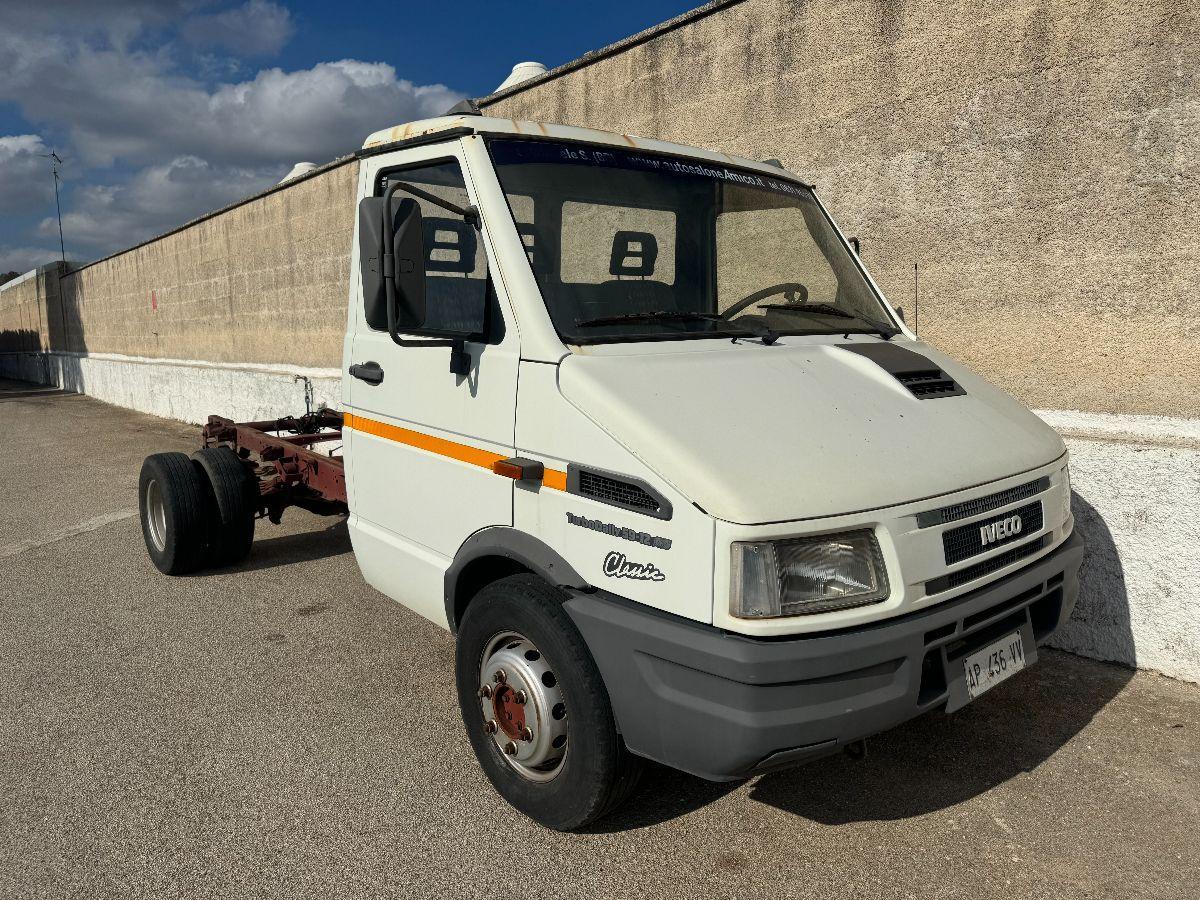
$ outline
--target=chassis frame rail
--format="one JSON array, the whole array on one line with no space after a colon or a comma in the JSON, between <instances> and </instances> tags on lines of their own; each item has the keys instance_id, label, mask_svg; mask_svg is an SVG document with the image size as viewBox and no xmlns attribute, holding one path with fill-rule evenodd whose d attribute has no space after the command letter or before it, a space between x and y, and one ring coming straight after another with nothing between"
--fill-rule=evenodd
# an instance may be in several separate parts
<instances>
[{"instance_id":1,"label":"chassis frame rail","mask_svg":"<svg viewBox=\"0 0 1200 900\"><path fill-rule=\"evenodd\" d=\"M253 474L258 484L260 503L258 514L278 523L283 512L289 506L298 506L324 516L348 513L344 463L341 457L311 449L316 445L342 441L343 415L335 410L321 409L299 417L287 416L280 419L240 423L213 414L201 431L205 447L224 446L231 448Z\"/></svg>"}]
</instances>

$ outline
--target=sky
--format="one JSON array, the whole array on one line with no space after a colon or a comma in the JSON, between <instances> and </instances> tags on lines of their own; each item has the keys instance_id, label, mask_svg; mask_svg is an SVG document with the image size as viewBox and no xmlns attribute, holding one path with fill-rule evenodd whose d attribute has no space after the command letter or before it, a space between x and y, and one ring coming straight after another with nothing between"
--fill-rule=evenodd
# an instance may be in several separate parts
<instances>
[{"instance_id":1,"label":"sky","mask_svg":"<svg viewBox=\"0 0 1200 900\"><path fill-rule=\"evenodd\" d=\"M489 94L521 60L535 60L554 67L700 5L703 0L633 0L603 3L544 0L333 2L314 0L0 0L0 272L23 271L60 257L50 151L65 160L61 172L62 223L68 260L91 261L278 182L297 161L324 162L357 149L367 134L395 124L441 114L461 98Z\"/></svg>"}]
</instances>

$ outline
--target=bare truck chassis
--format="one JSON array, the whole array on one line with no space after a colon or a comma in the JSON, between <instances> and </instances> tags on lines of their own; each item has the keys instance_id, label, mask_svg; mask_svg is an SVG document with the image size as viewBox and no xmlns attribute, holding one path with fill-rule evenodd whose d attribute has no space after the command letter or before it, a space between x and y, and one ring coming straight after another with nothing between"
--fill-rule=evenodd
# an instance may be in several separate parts
<instances>
[{"instance_id":1,"label":"bare truck chassis","mask_svg":"<svg viewBox=\"0 0 1200 900\"><path fill-rule=\"evenodd\" d=\"M210 416L202 434L205 447L225 446L233 451L254 474L258 482L259 498L258 516L264 516L277 525L284 510L290 506L297 506L322 515L342 514L348 511L344 464L341 456L333 454L339 449L342 438L343 415L338 411L323 408L300 417L288 416L274 420L239 423L217 415ZM328 444L336 441L339 446L325 454L312 449L316 444Z\"/></svg>"}]
</instances>

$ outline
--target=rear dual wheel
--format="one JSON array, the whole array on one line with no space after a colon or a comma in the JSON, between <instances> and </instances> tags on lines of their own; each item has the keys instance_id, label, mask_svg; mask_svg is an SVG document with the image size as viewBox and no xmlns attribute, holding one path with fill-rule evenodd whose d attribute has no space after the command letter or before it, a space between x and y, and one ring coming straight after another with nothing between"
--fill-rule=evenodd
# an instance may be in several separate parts
<instances>
[{"instance_id":1,"label":"rear dual wheel","mask_svg":"<svg viewBox=\"0 0 1200 900\"><path fill-rule=\"evenodd\" d=\"M207 566L228 566L242 561L249 552L252 543L257 502L257 487L253 477L229 448L205 448L190 458L182 453L156 453L145 460L139 477L139 505L143 535L149 556L158 570L171 576L187 574Z\"/></svg>"}]
</instances>

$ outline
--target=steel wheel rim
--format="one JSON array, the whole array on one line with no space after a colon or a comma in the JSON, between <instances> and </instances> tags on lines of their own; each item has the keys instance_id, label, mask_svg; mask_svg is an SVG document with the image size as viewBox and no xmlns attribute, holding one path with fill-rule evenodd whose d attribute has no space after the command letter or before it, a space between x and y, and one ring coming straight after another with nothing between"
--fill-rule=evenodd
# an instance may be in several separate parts
<instances>
[{"instance_id":1,"label":"steel wheel rim","mask_svg":"<svg viewBox=\"0 0 1200 900\"><path fill-rule=\"evenodd\" d=\"M161 552L166 549L166 531L167 533L165 506L162 492L157 480L152 480L147 484L145 501L148 530L152 542L157 550Z\"/></svg>"},{"instance_id":2,"label":"steel wheel rim","mask_svg":"<svg viewBox=\"0 0 1200 900\"><path fill-rule=\"evenodd\" d=\"M532 641L517 632L503 632L495 635L488 641L480 658L478 696L485 734L491 738L500 754L519 775L531 781L544 782L551 780L561 772L568 752L566 704L555 672Z\"/></svg>"}]
</instances>

